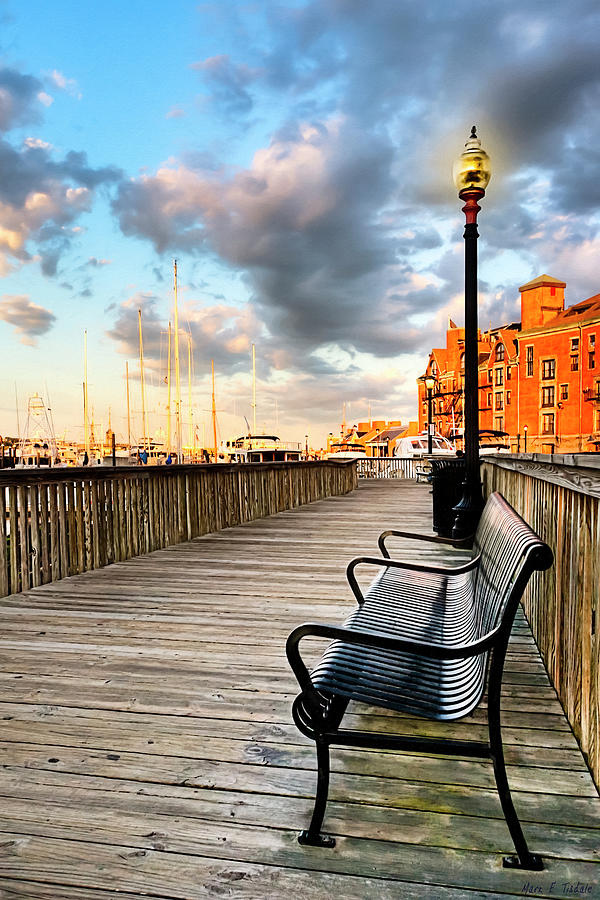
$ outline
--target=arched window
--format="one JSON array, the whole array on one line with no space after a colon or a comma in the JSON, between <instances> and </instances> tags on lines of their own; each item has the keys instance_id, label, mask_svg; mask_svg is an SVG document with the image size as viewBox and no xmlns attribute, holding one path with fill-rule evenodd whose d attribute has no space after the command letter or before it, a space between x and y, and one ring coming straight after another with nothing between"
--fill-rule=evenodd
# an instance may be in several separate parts
<instances>
[{"instance_id":1,"label":"arched window","mask_svg":"<svg viewBox=\"0 0 600 900\"><path fill-rule=\"evenodd\" d=\"M504 361L505 357L505 348L502 343L498 343L496 347L496 361L499 362Z\"/></svg>"}]
</instances>

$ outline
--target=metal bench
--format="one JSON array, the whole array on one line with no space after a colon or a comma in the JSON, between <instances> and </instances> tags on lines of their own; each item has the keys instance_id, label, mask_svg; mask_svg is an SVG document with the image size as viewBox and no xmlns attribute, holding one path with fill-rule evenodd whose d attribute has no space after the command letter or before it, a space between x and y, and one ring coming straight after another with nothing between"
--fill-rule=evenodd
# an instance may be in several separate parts
<instances>
[{"instance_id":1,"label":"metal bench","mask_svg":"<svg viewBox=\"0 0 600 900\"><path fill-rule=\"evenodd\" d=\"M501 682L507 646L518 603L533 571L549 569L553 561L552 551L497 492L488 498L474 538L471 559L458 567L427 566L375 557L361 557L350 562L346 574L359 605L342 626L308 622L298 627L289 636L285 652L302 690L293 704L293 716L299 730L316 742L318 774L314 811L309 828L299 835L300 844L334 847L334 839L321 833L329 786L329 747L333 745L387 749L491 759L502 808L517 854L503 859L504 867L542 870L542 859L529 851L512 801L504 762L500 717ZM481 701L487 688L489 741L427 738L344 729L341 725L349 700L439 720L454 720L469 715ZM308 635L332 640L316 667L310 673L300 654L299 642ZM355 567L364 563L382 568L363 595L355 576ZM441 538L388 531L382 534L378 543L386 556L385 539L390 534L454 544Z\"/></svg>"}]
</instances>

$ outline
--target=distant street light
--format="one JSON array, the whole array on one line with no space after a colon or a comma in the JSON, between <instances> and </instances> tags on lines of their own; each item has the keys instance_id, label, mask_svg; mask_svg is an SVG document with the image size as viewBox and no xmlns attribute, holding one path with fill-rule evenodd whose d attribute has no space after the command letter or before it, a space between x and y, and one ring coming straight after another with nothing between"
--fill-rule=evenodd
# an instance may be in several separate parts
<instances>
[{"instance_id":1,"label":"distant street light","mask_svg":"<svg viewBox=\"0 0 600 900\"><path fill-rule=\"evenodd\" d=\"M524 424L524 453L527 453L527 442L528 426Z\"/></svg>"},{"instance_id":2,"label":"distant street light","mask_svg":"<svg viewBox=\"0 0 600 900\"><path fill-rule=\"evenodd\" d=\"M466 219L464 235L465 243L465 357L464 411L465 479L463 483L463 496L454 509L456 516L453 529L453 538L464 538L474 533L483 505L479 463L478 329L477 248L477 215L480 209L478 202L484 195L491 176L490 160L476 135L476 126L473 126L463 152L453 166L453 177L461 200L465 201L463 208Z\"/></svg>"},{"instance_id":3,"label":"distant street light","mask_svg":"<svg viewBox=\"0 0 600 900\"><path fill-rule=\"evenodd\" d=\"M435 377L431 373L427 373L418 379L424 386L427 393L427 425L428 447L428 454L431 455L433 451L432 416L432 396L436 383Z\"/></svg>"}]
</instances>

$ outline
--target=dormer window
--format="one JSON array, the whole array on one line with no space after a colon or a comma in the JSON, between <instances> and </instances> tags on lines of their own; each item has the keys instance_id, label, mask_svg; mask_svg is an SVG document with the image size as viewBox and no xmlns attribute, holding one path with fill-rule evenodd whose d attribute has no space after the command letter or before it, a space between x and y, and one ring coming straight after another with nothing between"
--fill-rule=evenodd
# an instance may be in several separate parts
<instances>
[{"instance_id":1,"label":"dormer window","mask_svg":"<svg viewBox=\"0 0 600 900\"><path fill-rule=\"evenodd\" d=\"M496 361L499 362L504 361L505 357L505 348L503 343L497 344L495 353L496 357Z\"/></svg>"}]
</instances>

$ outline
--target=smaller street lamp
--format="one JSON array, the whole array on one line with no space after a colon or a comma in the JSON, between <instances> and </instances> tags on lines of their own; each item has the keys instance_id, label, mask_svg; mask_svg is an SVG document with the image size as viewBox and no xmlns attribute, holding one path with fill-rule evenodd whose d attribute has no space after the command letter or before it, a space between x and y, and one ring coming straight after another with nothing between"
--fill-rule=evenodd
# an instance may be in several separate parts
<instances>
[{"instance_id":1,"label":"smaller street lamp","mask_svg":"<svg viewBox=\"0 0 600 900\"><path fill-rule=\"evenodd\" d=\"M528 426L524 424L524 453L527 453L527 442Z\"/></svg>"},{"instance_id":2,"label":"smaller street lamp","mask_svg":"<svg viewBox=\"0 0 600 900\"><path fill-rule=\"evenodd\" d=\"M432 433L432 397L436 382L435 378L431 373L427 373L418 379L424 386L427 393L427 424L428 446L428 454L432 455L433 450Z\"/></svg>"}]
</instances>

